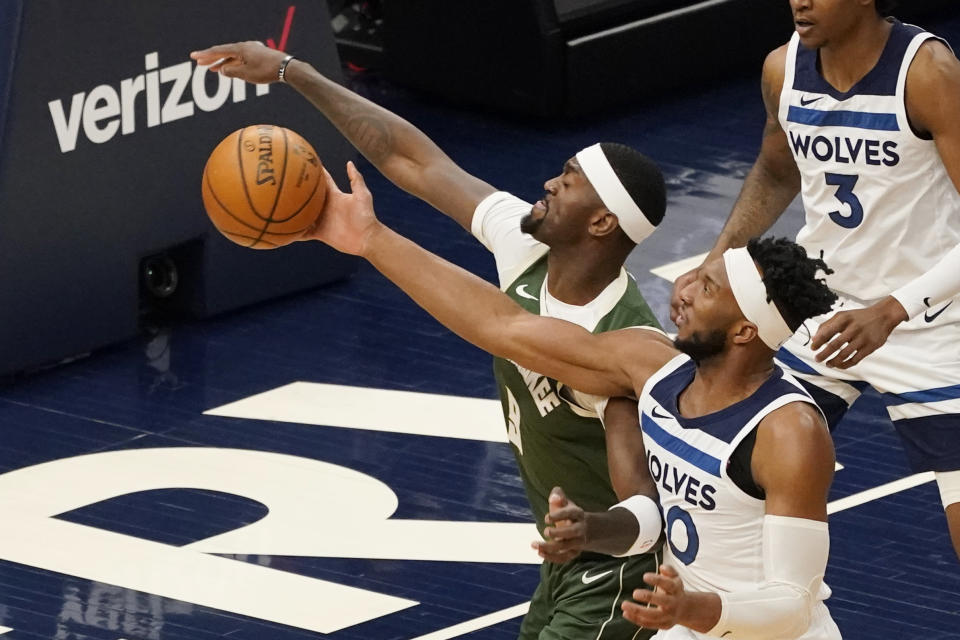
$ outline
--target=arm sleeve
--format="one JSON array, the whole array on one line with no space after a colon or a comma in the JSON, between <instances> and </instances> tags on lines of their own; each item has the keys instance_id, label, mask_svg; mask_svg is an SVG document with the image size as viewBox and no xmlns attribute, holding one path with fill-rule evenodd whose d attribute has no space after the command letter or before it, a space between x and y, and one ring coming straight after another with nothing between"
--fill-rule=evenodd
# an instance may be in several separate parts
<instances>
[{"instance_id":1,"label":"arm sleeve","mask_svg":"<svg viewBox=\"0 0 960 640\"><path fill-rule=\"evenodd\" d=\"M946 300L960 294L960 244L946 254L941 260L925 273L890 294L900 302L911 319Z\"/></svg>"},{"instance_id":2,"label":"arm sleeve","mask_svg":"<svg viewBox=\"0 0 960 640\"><path fill-rule=\"evenodd\" d=\"M822 599L820 595L829 551L829 537L827 523L806 519L768 515L764 517L763 534L764 583L758 590L719 593L722 605L720 620L707 634L732 640L766 640L770 638L792 639L800 637L809 627L813 614L813 609Z\"/></svg>"},{"instance_id":3,"label":"arm sleeve","mask_svg":"<svg viewBox=\"0 0 960 640\"><path fill-rule=\"evenodd\" d=\"M547 247L530 236L520 231L520 220L531 211L532 205L506 192L496 192L481 201L474 213L471 225L471 233L494 255L499 281L502 288L512 283L526 267L546 253Z\"/></svg>"}]
</instances>

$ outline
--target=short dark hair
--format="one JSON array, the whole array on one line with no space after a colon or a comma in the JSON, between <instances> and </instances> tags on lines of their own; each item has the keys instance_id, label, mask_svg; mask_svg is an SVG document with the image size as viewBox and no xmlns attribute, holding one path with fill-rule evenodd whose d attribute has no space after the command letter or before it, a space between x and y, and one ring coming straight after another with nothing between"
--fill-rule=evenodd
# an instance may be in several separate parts
<instances>
[{"instance_id":1,"label":"short dark hair","mask_svg":"<svg viewBox=\"0 0 960 640\"><path fill-rule=\"evenodd\" d=\"M822 259L808 257L803 247L785 238L752 238L747 245L748 251L761 270L769 301L773 301L789 327L795 331L808 319L828 312L837 299L837 295L829 289L824 277L818 277L818 272L828 275L833 273Z\"/></svg>"},{"instance_id":2,"label":"short dark hair","mask_svg":"<svg viewBox=\"0 0 960 640\"><path fill-rule=\"evenodd\" d=\"M883 16L887 16L891 14L898 4L898 0L875 0L875 6L878 13Z\"/></svg>"},{"instance_id":3,"label":"short dark hair","mask_svg":"<svg viewBox=\"0 0 960 640\"><path fill-rule=\"evenodd\" d=\"M608 142L601 142L600 147L621 183L652 225L657 226L663 219L666 207L666 186L661 170L655 162L640 152L624 144Z\"/></svg>"}]
</instances>

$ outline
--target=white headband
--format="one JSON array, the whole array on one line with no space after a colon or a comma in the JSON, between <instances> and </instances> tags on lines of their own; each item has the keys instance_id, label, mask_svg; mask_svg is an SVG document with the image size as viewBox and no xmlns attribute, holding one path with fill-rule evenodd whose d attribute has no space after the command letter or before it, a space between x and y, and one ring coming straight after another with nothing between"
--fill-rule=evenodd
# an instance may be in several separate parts
<instances>
[{"instance_id":1,"label":"white headband","mask_svg":"<svg viewBox=\"0 0 960 640\"><path fill-rule=\"evenodd\" d=\"M639 244L657 228L651 223L620 181L609 162L599 143L577 152L576 157L581 169L607 209L617 216L621 228L634 243Z\"/></svg>"},{"instance_id":2,"label":"white headband","mask_svg":"<svg viewBox=\"0 0 960 640\"><path fill-rule=\"evenodd\" d=\"M772 301L767 301L768 294L758 269L746 247L725 250L723 257L730 286L737 303L746 319L756 325L760 339L771 349L775 351L794 334Z\"/></svg>"}]
</instances>

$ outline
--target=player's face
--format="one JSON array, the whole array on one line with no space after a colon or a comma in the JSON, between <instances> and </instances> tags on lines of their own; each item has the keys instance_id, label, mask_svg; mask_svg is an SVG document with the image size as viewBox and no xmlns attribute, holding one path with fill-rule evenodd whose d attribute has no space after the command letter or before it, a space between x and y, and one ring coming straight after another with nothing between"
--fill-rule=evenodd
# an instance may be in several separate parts
<instances>
[{"instance_id":1,"label":"player's face","mask_svg":"<svg viewBox=\"0 0 960 640\"><path fill-rule=\"evenodd\" d=\"M574 243L582 239L587 232L589 216L603 206L599 198L580 168L576 158L571 158L565 163L561 174L546 181L544 185L545 193L544 198L536 203L531 210L521 221L521 230L549 246L566 243Z\"/></svg>"},{"instance_id":2,"label":"player's face","mask_svg":"<svg viewBox=\"0 0 960 640\"><path fill-rule=\"evenodd\" d=\"M847 33L866 15L876 15L874 0L790 0L795 25L801 44L810 49L816 49L835 42Z\"/></svg>"},{"instance_id":3,"label":"player's face","mask_svg":"<svg viewBox=\"0 0 960 640\"><path fill-rule=\"evenodd\" d=\"M727 344L727 332L733 322L741 318L740 312L729 286L722 257L703 265L697 273L697 278L686 286L680 293L680 303L679 312L676 322L678 331L674 343L677 349L689 355L697 362L722 353Z\"/></svg>"}]
</instances>

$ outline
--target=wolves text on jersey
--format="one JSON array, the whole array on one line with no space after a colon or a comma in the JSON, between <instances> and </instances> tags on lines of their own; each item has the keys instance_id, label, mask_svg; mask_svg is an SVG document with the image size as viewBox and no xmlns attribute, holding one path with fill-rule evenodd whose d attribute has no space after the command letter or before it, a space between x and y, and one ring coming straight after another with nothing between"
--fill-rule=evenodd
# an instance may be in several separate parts
<instances>
[{"instance_id":1,"label":"wolves text on jersey","mask_svg":"<svg viewBox=\"0 0 960 640\"><path fill-rule=\"evenodd\" d=\"M832 161L845 164L855 164L859 162L875 166L884 165L890 167L896 166L900 161L896 142L888 140L884 141L873 139L852 138L836 136L830 138L822 136L799 135L790 130L789 137L796 158L808 158L812 156L821 162Z\"/></svg>"},{"instance_id":2,"label":"wolves text on jersey","mask_svg":"<svg viewBox=\"0 0 960 640\"><path fill-rule=\"evenodd\" d=\"M651 475L660 489L681 497L685 502L708 511L714 510L717 506L714 497L717 490L713 485L703 482L689 473L681 472L676 468L647 450L647 460Z\"/></svg>"}]
</instances>

